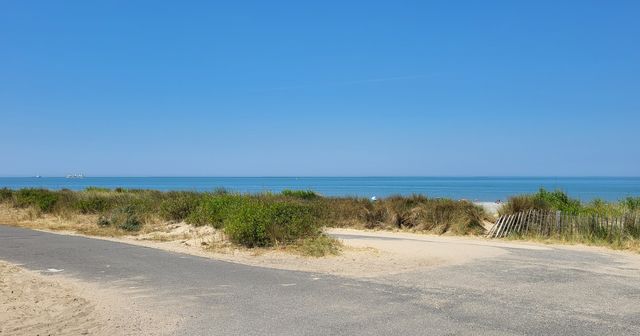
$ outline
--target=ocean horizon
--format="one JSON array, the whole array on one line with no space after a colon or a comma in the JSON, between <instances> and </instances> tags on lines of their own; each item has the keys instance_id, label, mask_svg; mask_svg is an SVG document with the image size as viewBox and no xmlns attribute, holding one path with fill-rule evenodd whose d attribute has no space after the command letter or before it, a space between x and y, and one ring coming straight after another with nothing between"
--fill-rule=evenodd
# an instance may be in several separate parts
<instances>
[{"instance_id":1,"label":"ocean horizon","mask_svg":"<svg viewBox=\"0 0 640 336\"><path fill-rule=\"evenodd\" d=\"M88 187L139 189L147 189L165 191L211 191L221 188L234 192L246 193L279 192L285 189L304 190L312 190L326 196L386 197L393 195L406 195L417 194L433 197L441 197L486 202L503 201L515 195L535 192L541 188L549 190L561 190L573 197L585 201L600 199L608 201L616 201L629 196L640 196L640 177L456 177L438 177L373 176L369 177L91 177L77 178L55 177L0 177L0 188L18 189L23 188L34 188L82 190Z\"/></svg>"}]
</instances>

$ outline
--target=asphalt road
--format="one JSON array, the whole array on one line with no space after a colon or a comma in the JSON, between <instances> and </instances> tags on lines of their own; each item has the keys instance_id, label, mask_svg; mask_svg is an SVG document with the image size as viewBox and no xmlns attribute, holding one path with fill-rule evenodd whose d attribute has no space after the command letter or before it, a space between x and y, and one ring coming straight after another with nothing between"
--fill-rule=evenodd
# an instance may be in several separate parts
<instances>
[{"instance_id":1,"label":"asphalt road","mask_svg":"<svg viewBox=\"0 0 640 336\"><path fill-rule=\"evenodd\" d=\"M30 270L62 269L65 276L111 288L120 288L130 301L149 307L168 307L181 316L179 328L171 333L182 335L526 335L640 335L640 269L634 258L608 253L550 248L533 250L513 248L500 257L476 260L462 265L437 267L425 272L408 273L366 280L350 279L318 274L253 267L108 241L46 233L0 225L0 259L19 264Z\"/></svg>"}]
</instances>

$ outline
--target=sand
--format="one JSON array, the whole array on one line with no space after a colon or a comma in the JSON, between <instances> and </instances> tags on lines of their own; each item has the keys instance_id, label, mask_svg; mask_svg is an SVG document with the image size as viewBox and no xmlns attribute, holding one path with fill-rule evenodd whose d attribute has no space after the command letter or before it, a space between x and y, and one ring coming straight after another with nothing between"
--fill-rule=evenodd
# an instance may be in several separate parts
<instances>
[{"instance_id":1,"label":"sand","mask_svg":"<svg viewBox=\"0 0 640 336\"><path fill-rule=\"evenodd\" d=\"M474 202L474 204L479 206L483 208L488 214L496 216L498 215L499 208L503 206L503 203L491 202Z\"/></svg>"},{"instance_id":2,"label":"sand","mask_svg":"<svg viewBox=\"0 0 640 336\"><path fill-rule=\"evenodd\" d=\"M154 315L145 308L131 304L124 293L120 290L106 288L58 275L45 276L6 262L0 261L0 335L142 335L160 335L175 327L177 319L170 314Z\"/></svg>"},{"instance_id":3,"label":"sand","mask_svg":"<svg viewBox=\"0 0 640 336\"><path fill-rule=\"evenodd\" d=\"M106 322L96 310L95 304L78 294L78 289L27 271L23 270L16 266L0 262L0 313L0 335L71 335L104 334Z\"/></svg>"}]
</instances>

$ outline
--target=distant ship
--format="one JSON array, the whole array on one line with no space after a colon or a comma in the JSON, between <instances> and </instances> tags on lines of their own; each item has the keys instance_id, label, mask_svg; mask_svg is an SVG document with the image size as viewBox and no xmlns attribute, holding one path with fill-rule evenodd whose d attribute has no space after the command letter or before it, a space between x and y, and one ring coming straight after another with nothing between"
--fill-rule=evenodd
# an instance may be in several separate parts
<instances>
[{"instance_id":1,"label":"distant ship","mask_svg":"<svg viewBox=\"0 0 640 336\"><path fill-rule=\"evenodd\" d=\"M71 179L79 178L83 178L85 177L84 174L70 174L66 176L66 178Z\"/></svg>"},{"instance_id":2,"label":"distant ship","mask_svg":"<svg viewBox=\"0 0 640 336\"><path fill-rule=\"evenodd\" d=\"M37 175L36 174L35 178L40 178L43 176Z\"/></svg>"}]
</instances>

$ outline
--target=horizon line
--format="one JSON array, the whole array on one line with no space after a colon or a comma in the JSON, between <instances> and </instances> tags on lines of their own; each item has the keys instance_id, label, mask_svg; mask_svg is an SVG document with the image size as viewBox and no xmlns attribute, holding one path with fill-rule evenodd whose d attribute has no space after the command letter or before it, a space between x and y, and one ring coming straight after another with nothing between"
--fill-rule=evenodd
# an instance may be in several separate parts
<instances>
[{"instance_id":1,"label":"horizon line","mask_svg":"<svg viewBox=\"0 0 640 336\"><path fill-rule=\"evenodd\" d=\"M88 176L86 175L82 178L640 178L640 175L102 175ZM0 178L66 178L67 175L5 175Z\"/></svg>"}]
</instances>

